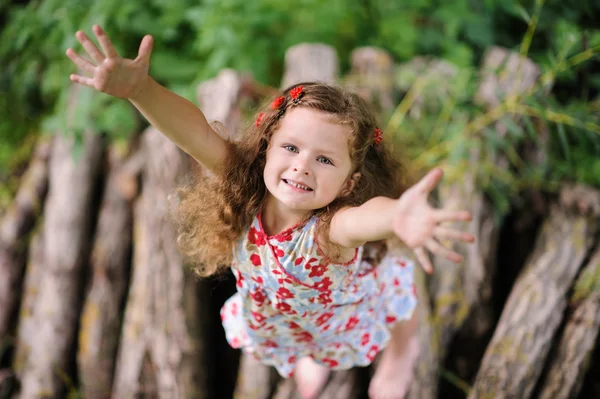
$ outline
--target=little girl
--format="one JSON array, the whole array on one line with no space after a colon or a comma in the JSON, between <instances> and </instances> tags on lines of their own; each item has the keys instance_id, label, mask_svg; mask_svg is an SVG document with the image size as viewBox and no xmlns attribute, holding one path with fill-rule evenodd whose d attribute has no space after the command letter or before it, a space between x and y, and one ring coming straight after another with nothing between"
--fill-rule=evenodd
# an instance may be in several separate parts
<instances>
[{"instance_id":1,"label":"little girl","mask_svg":"<svg viewBox=\"0 0 600 399\"><path fill-rule=\"evenodd\" d=\"M306 83L290 87L261 111L245 135L237 143L224 140L215 132L195 105L160 86L147 75L153 38L144 36L137 59L121 59L100 26L93 27L102 51L81 31L75 35L93 61L89 62L68 48L67 56L90 77L71 75L72 81L131 101L153 125L214 174L208 181L185 191L179 210L182 222L179 243L183 253L196 258L200 275L213 274L222 265L231 265L239 291L224 304L221 313L228 343L275 367L284 378L294 375L303 398L316 398L330 370L368 365L385 348L369 390L371 399L404 398L412 378L412 369L419 345L414 335L416 298L411 260L386 252L376 251L364 244L398 237L412 250L427 272L433 270L426 250L460 263L460 255L442 246L437 240L474 241L470 234L440 225L445 222L470 220L469 212L433 209L426 200L443 175L437 168L412 187L402 193L402 170L388 149L372 113L358 96L323 84Z\"/></svg>"}]
</instances>

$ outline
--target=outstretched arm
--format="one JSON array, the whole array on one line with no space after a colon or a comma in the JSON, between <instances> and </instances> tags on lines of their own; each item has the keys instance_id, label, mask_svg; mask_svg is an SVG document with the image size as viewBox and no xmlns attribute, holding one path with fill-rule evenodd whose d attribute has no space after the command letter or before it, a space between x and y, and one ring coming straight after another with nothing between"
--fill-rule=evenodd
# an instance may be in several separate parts
<instances>
[{"instance_id":1,"label":"outstretched arm","mask_svg":"<svg viewBox=\"0 0 600 399\"><path fill-rule=\"evenodd\" d=\"M99 25L94 25L93 29L102 50L101 52L83 31L76 32L76 37L92 60L91 62L81 57L72 49L67 49L66 54L80 70L89 76L73 75L69 76L73 82L91 87L104 93L129 100L146 118L150 123L164 134L183 150L213 172L219 164L227 155L226 142L210 126L200 109L192 103L161 86L148 75L153 39L148 35L144 37L140 45L138 56L134 59L121 58L108 37Z\"/></svg>"},{"instance_id":2,"label":"outstretched arm","mask_svg":"<svg viewBox=\"0 0 600 399\"><path fill-rule=\"evenodd\" d=\"M435 254L444 256L455 262L463 261L461 255L448 249L439 243L438 239L448 239L469 242L474 242L474 236L453 228L442 226L443 222L466 221L471 219L470 213L465 211L454 211L443 209L434 209L428 204L427 199L430 193L440 181L443 174L440 169L434 169L416 184L409 189L397 200L384 197L376 197L357 207L350 207L336 213L331 222L329 237L331 241L341 246L351 248L360 246L366 242L390 238L396 235L409 247L414 251L419 261L427 272L431 272L433 268L425 249Z\"/></svg>"}]
</instances>

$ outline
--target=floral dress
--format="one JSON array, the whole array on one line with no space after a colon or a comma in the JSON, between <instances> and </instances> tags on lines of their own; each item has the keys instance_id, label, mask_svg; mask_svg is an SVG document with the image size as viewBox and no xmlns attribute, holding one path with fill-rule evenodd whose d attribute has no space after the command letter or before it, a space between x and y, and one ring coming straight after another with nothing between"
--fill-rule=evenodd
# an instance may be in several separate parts
<instances>
[{"instance_id":1,"label":"floral dress","mask_svg":"<svg viewBox=\"0 0 600 399\"><path fill-rule=\"evenodd\" d=\"M413 263L409 259L387 254L376 265L366 256L364 247L357 248L353 260L342 264L331 261L321 252L315 233L318 218L313 217L306 222L273 236L266 236L259 214L234 248L232 269L237 281L237 293L227 300L221 310L221 318L229 344L255 356L265 364L274 366L283 377L291 377L297 360L308 355L318 363L332 369L346 369L370 364L390 339L390 327L396 322L411 318L417 302L413 276Z\"/></svg>"}]
</instances>

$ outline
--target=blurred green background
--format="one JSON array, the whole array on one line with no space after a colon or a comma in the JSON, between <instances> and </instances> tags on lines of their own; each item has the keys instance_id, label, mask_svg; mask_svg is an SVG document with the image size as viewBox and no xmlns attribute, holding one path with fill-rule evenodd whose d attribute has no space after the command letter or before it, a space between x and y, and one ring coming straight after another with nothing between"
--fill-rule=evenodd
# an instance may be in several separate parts
<instances>
[{"instance_id":1,"label":"blurred green background","mask_svg":"<svg viewBox=\"0 0 600 399\"><path fill-rule=\"evenodd\" d=\"M416 123L403 118L403 123L387 125L398 140L405 140L412 158L418 153L424 167L460 159L471 144L463 135L463 131L488 112L472 102L483 52L492 45L502 46L527 56L541 67L544 80L538 89L519 101L535 111L529 115L519 115L519 123L511 125L506 139L498 140L488 130L475 133L488 139L489 150L505 152L537 136L537 119L548 120L553 138L549 157L544 165L533 168L511 161L510 171L505 174L483 168L483 183L502 209L507 209L510 199L524 188L534 186L552 192L560 181L573 180L600 187L600 59L600 2L596 0L452 0L297 0L293 2L270 0L162 0L136 1L110 0L56 0L22 1L0 0L0 206L7 201L17 184L19 170L27 159L37 135L61 132L81 137L81 132L87 128L116 138L125 138L142 129L134 109L126 102L86 89L67 128L65 110L71 84L68 75L76 70L64 53L68 46L80 50L73 34L80 28L91 35L91 26L97 22L105 28L122 56L134 58L142 35L153 34L155 43L150 72L160 83L193 100L196 85L227 67L250 73L261 83L279 87L286 48L301 42L321 42L335 47L342 64L342 76L348 69L350 52L360 46L376 46L387 50L398 64L420 55L433 56L447 61L459 68L461 78L449 83L454 90L432 93L425 115ZM399 103L410 88L398 73L397 96ZM514 108L506 111L507 121L514 120ZM442 152L437 151L440 142L449 143ZM381 119L388 120L392 115L381 115ZM443 119L443 130L436 131Z\"/></svg>"}]
</instances>

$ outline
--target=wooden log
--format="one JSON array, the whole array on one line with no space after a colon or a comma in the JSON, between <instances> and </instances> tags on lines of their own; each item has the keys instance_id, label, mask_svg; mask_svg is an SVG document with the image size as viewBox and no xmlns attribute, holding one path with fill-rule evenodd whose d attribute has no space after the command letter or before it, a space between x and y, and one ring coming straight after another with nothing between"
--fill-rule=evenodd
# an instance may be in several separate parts
<instances>
[{"instance_id":1,"label":"wooden log","mask_svg":"<svg viewBox=\"0 0 600 399\"><path fill-rule=\"evenodd\" d=\"M395 108L393 91L394 87L394 63L392 58L387 51L378 48L370 47L363 47L354 50L351 55L351 69L349 75L345 78L344 83L345 87L356 93L368 102L384 112L390 113Z\"/></svg>"},{"instance_id":2,"label":"wooden log","mask_svg":"<svg viewBox=\"0 0 600 399\"><path fill-rule=\"evenodd\" d=\"M15 353L13 360L12 367L18 377L20 378L25 368L29 354L37 332L35 325L34 312L34 307L37 301L39 291L42 279L44 275L44 246L43 229L40 223L33 235L28 250L27 263L18 319L15 346Z\"/></svg>"},{"instance_id":3,"label":"wooden log","mask_svg":"<svg viewBox=\"0 0 600 399\"><path fill-rule=\"evenodd\" d=\"M86 296L81 316L77 357L78 371L82 395L87 398L106 398L110 397L121 327L122 309L128 286L129 279L132 233L132 213L131 202L137 194L137 182L141 155L138 151L128 158L126 153L127 149L121 145L112 145L109 151L109 171L106 185L103 195L91 258L91 278L89 291Z\"/></svg>"},{"instance_id":4,"label":"wooden log","mask_svg":"<svg viewBox=\"0 0 600 399\"><path fill-rule=\"evenodd\" d=\"M258 360L252 356L244 354L241 358L240 371L238 374L238 378L234 395L234 399L270 399L274 388L281 379L275 368L266 367Z\"/></svg>"},{"instance_id":5,"label":"wooden log","mask_svg":"<svg viewBox=\"0 0 600 399\"><path fill-rule=\"evenodd\" d=\"M445 207L452 209L468 209L474 218L468 225L468 231L476 237L476 242L470 245L454 244L454 248L465 256L465 261L458 266L440 257L435 261L437 271L434 277L435 314L436 324L439 329L440 361L444 362L452 342L454 351L448 365L461 378L470 380L476 372L475 368L485 349L486 342L494 326L495 318L492 304L493 282L496 272L496 255L499 241L500 223L495 214L494 206L477 187L477 168L482 162L492 163L501 168L508 168L507 160L504 154L487 151L485 141L481 139L471 147L469 163L471 167L458 182L444 183L440 186L440 197ZM529 60L504 49L494 47L486 53L482 69L482 77L475 100L490 110L506 97L519 95L532 88L539 74L539 68ZM496 135L503 138L508 130L504 123L499 122L494 125ZM518 80L505 80L506 75Z\"/></svg>"},{"instance_id":6,"label":"wooden log","mask_svg":"<svg viewBox=\"0 0 600 399\"><path fill-rule=\"evenodd\" d=\"M600 331L600 247L596 247L594 253L584 267L575 284L571 301L572 308L567 319L565 328L550 363L549 368L541 385L540 399L565 399L578 397L585 377L588 371ZM583 213L590 213L596 217L600 216L600 193L596 190L579 185L575 185L572 189L562 190L561 204L569 203Z\"/></svg>"},{"instance_id":7,"label":"wooden log","mask_svg":"<svg viewBox=\"0 0 600 399\"><path fill-rule=\"evenodd\" d=\"M82 301L83 274L89 252L95 191L99 175L104 147L103 142L99 135L85 134L82 152L76 160L73 155L73 140L61 135L55 137L52 148L48 197L44 209L44 258L43 275L33 312L36 335L30 344L30 352L22 373L22 386L21 397L26 398L45 396L62 397L66 383L72 374L71 366L76 333Z\"/></svg>"},{"instance_id":8,"label":"wooden log","mask_svg":"<svg viewBox=\"0 0 600 399\"><path fill-rule=\"evenodd\" d=\"M285 60L285 70L281 86L285 88L298 83L310 81L315 81L330 84L334 84L338 81L339 67L339 63L336 51L333 47L322 44L308 44L304 43L293 46L286 51Z\"/></svg>"},{"instance_id":9,"label":"wooden log","mask_svg":"<svg viewBox=\"0 0 600 399\"><path fill-rule=\"evenodd\" d=\"M13 202L4 215L0 228L0 341L6 341L10 332L14 326L15 317L18 312L18 308L26 262L26 256L29 235L41 210L47 192L48 180L48 159L50 151L50 140L41 140L37 145L27 170L21 179L20 187Z\"/></svg>"},{"instance_id":10,"label":"wooden log","mask_svg":"<svg viewBox=\"0 0 600 399\"><path fill-rule=\"evenodd\" d=\"M204 332L201 321L202 304L207 302L199 283L184 266L176 245L176 232L170 217L168 198L182 181L188 170L190 158L155 129L150 128L142 136L142 147L145 157L142 192L134 207L134 253L132 277L126 307L113 387L113 398L129 398L140 395L163 398L205 398L207 385L204 358ZM152 386L143 384L152 380Z\"/></svg>"},{"instance_id":11,"label":"wooden log","mask_svg":"<svg viewBox=\"0 0 600 399\"><path fill-rule=\"evenodd\" d=\"M593 243L591 239L598 228L593 218L569 213L555 204L552 208L550 215L542 227L532 255L517 281L506 304L492 340L487 349L469 398L529 398L537 382L546 359L554 336L561 322L567 303L566 295L574 280L587 253Z\"/></svg>"},{"instance_id":12,"label":"wooden log","mask_svg":"<svg viewBox=\"0 0 600 399\"><path fill-rule=\"evenodd\" d=\"M432 305L427 290L424 272L420 268L415 271L415 282L417 289L418 301L417 310L419 314L418 336L420 341L420 351L414 369L414 378L408 396L409 399L436 399L438 395L439 358L439 341L432 314Z\"/></svg>"}]
</instances>

